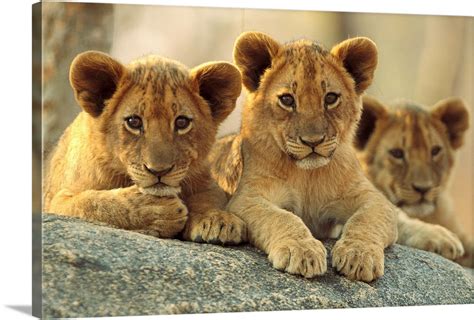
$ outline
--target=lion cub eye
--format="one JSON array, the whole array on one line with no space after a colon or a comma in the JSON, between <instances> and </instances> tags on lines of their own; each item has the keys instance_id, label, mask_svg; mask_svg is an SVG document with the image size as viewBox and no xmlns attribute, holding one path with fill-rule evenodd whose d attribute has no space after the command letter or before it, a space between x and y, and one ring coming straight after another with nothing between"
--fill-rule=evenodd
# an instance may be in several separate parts
<instances>
[{"instance_id":1,"label":"lion cub eye","mask_svg":"<svg viewBox=\"0 0 474 320\"><path fill-rule=\"evenodd\" d=\"M439 154L441 150L441 147L437 145L433 147L431 151L431 154L433 157Z\"/></svg>"},{"instance_id":2,"label":"lion cub eye","mask_svg":"<svg viewBox=\"0 0 474 320\"><path fill-rule=\"evenodd\" d=\"M404 157L404 151L402 149L398 148L393 148L395 149L390 149L389 152L394 158L399 159L403 159Z\"/></svg>"},{"instance_id":3,"label":"lion cub eye","mask_svg":"<svg viewBox=\"0 0 474 320\"><path fill-rule=\"evenodd\" d=\"M192 119L185 116L178 116L175 120L175 128L178 132L179 134L183 134L189 131L191 128Z\"/></svg>"},{"instance_id":4,"label":"lion cub eye","mask_svg":"<svg viewBox=\"0 0 474 320\"><path fill-rule=\"evenodd\" d=\"M337 107L340 101L340 94L338 94L334 92L330 92L326 94L324 98L324 104L326 109L331 109Z\"/></svg>"},{"instance_id":5,"label":"lion cub eye","mask_svg":"<svg viewBox=\"0 0 474 320\"><path fill-rule=\"evenodd\" d=\"M135 115L124 118L126 119L125 120L126 124L130 129L134 130L138 130L142 128L143 124L142 119L139 117Z\"/></svg>"},{"instance_id":6,"label":"lion cub eye","mask_svg":"<svg viewBox=\"0 0 474 320\"><path fill-rule=\"evenodd\" d=\"M290 94L284 94L280 96L279 97L279 106L288 111L293 111L296 107L295 101L294 97Z\"/></svg>"}]
</instances>

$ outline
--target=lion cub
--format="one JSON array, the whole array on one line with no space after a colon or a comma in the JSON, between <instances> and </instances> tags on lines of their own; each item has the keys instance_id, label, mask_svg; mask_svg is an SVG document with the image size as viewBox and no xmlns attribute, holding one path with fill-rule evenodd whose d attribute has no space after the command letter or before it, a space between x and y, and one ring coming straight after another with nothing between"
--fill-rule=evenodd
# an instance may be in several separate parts
<instances>
[{"instance_id":1,"label":"lion cub","mask_svg":"<svg viewBox=\"0 0 474 320\"><path fill-rule=\"evenodd\" d=\"M456 150L462 146L465 133L469 127L469 117L467 109L462 100L455 98L441 100L430 109L426 109L412 102L401 101L390 107L386 106L372 97L363 97L363 113L354 143L356 148L360 151L360 159L369 178L390 200L405 212L399 214L399 243L424 250L436 252L449 259L455 260L466 266L473 267L474 245L472 237L465 233L451 208L448 192L448 181L455 163Z\"/></svg>"},{"instance_id":2,"label":"lion cub","mask_svg":"<svg viewBox=\"0 0 474 320\"><path fill-rule=\"evenodd\" d=\"M232 195L227 208L241 217L247 224L249 240L252 244L265 251L275 268L309 278L326 273L326 249L318 239L328 237L333 226L340 222L344 224L341 237L332 249L332 266L351 279L371 281L384 274L384 248L395 242L397 235L397 209L367 179L359 164L352 146L352 138L362 110L361 96L372 81L377 62L377 52L375 44L367 38L353 38L338 44L329 52L315 42L304 40L281 44L263 33L249 32L241 35L235 43L234 59L243 76L243 82L249 93L243 112L242 126L240 134L224 138L218 142L211 154L213 176L226 191Z\"/></svg>"},{"instance_id":3,"label":"lion cub","mask_svg":"<svg viewBox=\"0 0 474 320\"><path fill-rule=\"evenodd\" d=\"M236 100L241 91L241 77L239 71L231 64L223 62L208 63L189 70L179 63L156 56L150 56L137 60L126 66L101 52L89 51L78 55L71 64L70 81L77 101L83 110L65 131L52 155L45 181L44 211L82 218L86 220L103 222L121 228L138 231L165 238L173 237L184 230L183 237L189 240L228 243L238 243L246 239L246 228L244 222L233 214L223 211L226 201L225 193L212 181L206 158L214 142L218 126L234 108Z\"/></svg>"}]
</instances>

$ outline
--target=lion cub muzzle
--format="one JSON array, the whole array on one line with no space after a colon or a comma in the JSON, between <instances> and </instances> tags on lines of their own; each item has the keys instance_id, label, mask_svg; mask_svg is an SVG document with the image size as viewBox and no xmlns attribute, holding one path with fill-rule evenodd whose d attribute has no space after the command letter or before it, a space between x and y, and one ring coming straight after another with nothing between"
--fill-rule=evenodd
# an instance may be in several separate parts
<instances>
[{"instance_id":1,"label":"lion cub muzzle","mask_svg":"<svg viewBox=\"0 0 474 320\"><path fill-rule=\"evenodd\" d=\"M163 176L165 176L171 172L174 167L174 165L169 166L163 169L155 169L144 165L144 168L153 175L157 177L159 181Z\"/></svg>"},{"instance_id":2,"label":"lion cub muzzle","mask_svg":"<svg viewBox=\"0 0 474 320\"><path fill-rule=\"evenodd\" d=\"M394 202L397 206L402 208L409 216L419 218L427 216L431 214L435 211L436 205L435 205L440 189L438 186L434 186L431 182L422 184L420 183L416 184L410 181L408 185L404 184L394 187L395 194L394 195L396 198Z\"/></svg>"},{"instance_id":3,"label":"lion cub muzzle","mask_svg":"<svg viewBox=\"0 0 474 320\"><path fill-rule=\"evenodd\" d=\"M323 142L326 138L326 134L318 134L320 135L306 136L300 136L299 139L301 143L308 146L313 150Z\"/></svg>"},{"instance_id":4,"label":"lion cub muzzle","mask_svg":"<svg viewBox=\"0 0 474 320\"><path fill-rule=\"evenodd\" d=\"M325 165L329 163L337 147L337 137L335 136L328 138L326 134L321 135L305 136L299 136L297 139L287 138L286 141L287 152L290 157L296 161L297 166L306 169L314 169Z\"/></svg>"},{"instance_id":5,"label":"lion cub muzzle","mask_svg":"<svg viewBox=\"0 0 474 320\"><path fill-rule=\"evenodd\" d=\"M159 196L174 196L181 192L180 182L185 178L189 166L185 165L179 166L175 164L163 166L151 166L143 164L142 168L133 168L134 175L138 185L139 185L142 192Z\"/></svg>"}]
</instances>

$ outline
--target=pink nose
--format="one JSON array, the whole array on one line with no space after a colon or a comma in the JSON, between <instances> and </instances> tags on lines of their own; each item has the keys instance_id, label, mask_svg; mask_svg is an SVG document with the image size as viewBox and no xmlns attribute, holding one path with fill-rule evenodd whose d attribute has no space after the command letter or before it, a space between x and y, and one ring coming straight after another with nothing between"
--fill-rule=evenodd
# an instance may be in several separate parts
<instances>
[{"instance_id":1,"label":"pink nose","mask_svg":"<svg viewBox=\"0 0 474 320\"><path fill-rule=\"evenodd\" d=\"M413 184L412 183L412 187L414 190L422 195L426 194L431 188L432 187L425 186L421 186Z\"/></svg>"},{"instance_id":2,"label":"pink nose","mask_svg":"<svg viewBox=\"0 0 474 320\"><path fill-rule=\"evenodd\" d=\"M322 143L325 139L325 135L319 135L315 136L301 136L299 137L302 143L312 148L316 147L317 146Z\"/></svg>"},{"instance_id":3,"label":"pink nose","mask_svg":"<svg viewBox=\"0 0 474 320\"><path fill-rule=\"evenodd\" d=\"M153 169L148 167L146 165L144 166L147 171L159 178L166 175L167 174L173 170L174 165L164 169L158 170Z\"/></svg>"}]
</instances>

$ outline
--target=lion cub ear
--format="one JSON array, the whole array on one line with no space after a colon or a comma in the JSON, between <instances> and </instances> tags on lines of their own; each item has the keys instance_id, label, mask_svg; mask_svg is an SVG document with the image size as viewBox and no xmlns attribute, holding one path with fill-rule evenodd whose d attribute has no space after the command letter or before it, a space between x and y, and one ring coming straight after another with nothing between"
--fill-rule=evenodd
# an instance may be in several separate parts
<instances>
[{"instance_id":1,"label":"lion cub ear","mask_svg":"<svg viewBox=\"0 0 474 320\"><path fill-rule=\"evenodd\" d=\"M235 108L237 98L238 98L241 92L241 75L238 69L232 64L225 62L213 62L200 65L191 70L191 78L200 96L204 98L211 108L211 112L215 122L218 124L222 122Z\"/></svg>"},{"instance_id":2,"label":"lion cub ear","mask_svg":"<svg viewBox=\"0 0 474 320\"><path fill-rule=\"evenodd\" d=\"M360 95L369 87L372 82L378 59L377 54L377 49L375 43L370 39L363 37L358 37L343 41L331 49L331 53L341 61L342 61L344 67L354 80L356 93Z\"/></svg>"},{"instance_id":3,"label":"lion cub ear","mask_svg":"<svg viewBox=\"0 0 474 320\"><path fill-rule=\"evenodd\" d=\"M252 92L258 89L262 75L264 74L265 70L271 67L273 57L276 55L280 47L279 43L269 36L263 33L257 32L245 32L240 35L236 41L233 54L235 63L242 72L243 84L250 92Z\"/></svg>"},{"instance_id":4,"label":"lion cub ear","mask_svg":"<svg viewBox=\"0 0 474 320\"><path fill-rule=\"evenodd\" d=\"M378 121L387 117L388 113L387 108L374 98L369 96L363 96L363 108L361 118L358 125L353 144L357 150L364 150L368 142L375 130L376 125Z\"/></svg>"},{"instance_id":5,"label":"lion cub ear","mask_svg":"<svg viewBox=\"0 0 474 320\"><path fill-rule=\"evenodd\" d=\"M86 51L76 56L71 65L70 72L70 82L74 92L76 100L83 110L95 117L100 115L104 107L106 100L112 97L116 90L119 82L125 72L125 68L123 65L104 53L96 51Z\"/></svg>"},{"instance_id":6,"label":"lion cub ear","mask_svg":"<svg viewBox=\"0 0 474 320\"><path fill-rule=\"evenodd\" d=\"M452 148L457 149L463 145L464 134L469 127L469 115L467 107L461 99L457 98L448 98L440 101L433 106L431 113L432 117L440 121L445 125L447 134Z\"/></svg>"}]
</instances>

